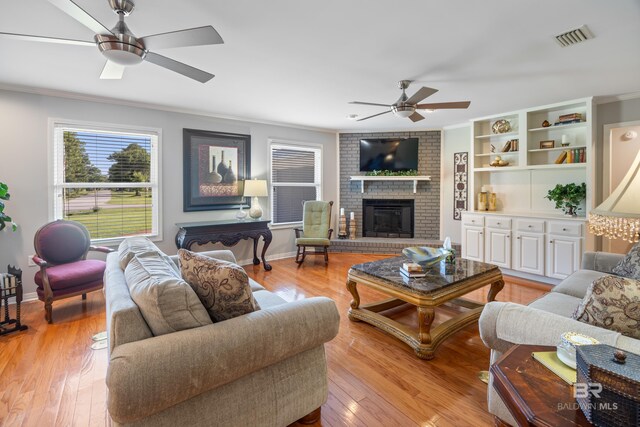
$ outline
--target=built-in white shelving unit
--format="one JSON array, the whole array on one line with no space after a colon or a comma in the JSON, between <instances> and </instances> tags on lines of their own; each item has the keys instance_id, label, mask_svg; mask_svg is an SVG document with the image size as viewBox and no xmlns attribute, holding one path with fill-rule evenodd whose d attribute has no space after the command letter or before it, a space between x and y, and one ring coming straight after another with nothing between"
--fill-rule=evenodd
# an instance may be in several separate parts
<instances>
[{"instance_id":1,"label":"built-in white shelving unit","mask_svg":"<svg viewBox=\"0 0 640 427\"><path fill-rule=\"evenodd\" d=\"M463 241L463 254L468 258L494 263L510 270L509 274L531 273L533 279L537 275L556 280L566 276L579 267L579 260L584 250L594 250L595 238L585 231L585 214L594 207L595 169L595 120L592 98L586 98L472 119L469 164L469 212L464 215L462 227ZM561 210L555 209L554 203L545 198L547 192L558 184L573 183L587 184L587 196L577 218L563 218ZM539 251L524 257L518 249L523 242L516 226L524 216L531 219L531 227L541 227L537 234L528 235L525 230L523 236ZM483 187L497 195L497 212L477 211L477 196ZM512 128L507 133L495 134L491 130L497 120L508 120ZM560 124L560 116L576 114L580 122ZM556 164L569 150L577 162ZM510 165L499 167L489 166L499 155ZM538 259L534 269L521 264L530 259ZM574 231L568 224L574 220L582 225ZM492 219L498 216L511 218L507 227L505 220ZM508 147L518 151L500 152ZM509 147L508 141L518 140ZM563 139L569 146L561 146ZM542 126L546 120L550 126ZM472 220L483 224L472 224Z\"/></svg>"}]
</instances>

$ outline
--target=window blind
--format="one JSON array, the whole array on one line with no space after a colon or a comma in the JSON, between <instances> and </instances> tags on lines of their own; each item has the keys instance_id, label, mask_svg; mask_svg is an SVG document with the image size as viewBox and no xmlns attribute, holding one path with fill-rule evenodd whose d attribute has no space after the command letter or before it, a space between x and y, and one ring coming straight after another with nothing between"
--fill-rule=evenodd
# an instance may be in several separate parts
<instances>
[{"instance_id":1,"label":"window blind","mask_svg":"<svg viewBox=\"0 0 640 427\"><path fill-rule=\"evenodd\" d=\"M122 131L109 131L57 124L54 128L54 210L56 219L66 219L81 222L87 227L93 240L108 240L137 235L153 236L158 234L158 187L157 156L158 136L154 133L146 134Z\"/></svg>"},{"instance_id":2,"label":"window blind","mask_svg":"<svg viewBox=\"0 0 640 427\"><path fill-rule=\"evenodd\" d=\"M303 202L309 200L319 200L321 196L321 149L302 146L271 144L271 175L272 197L272 220L274 224L302 222Z\"/></svg>"}]
</instances>

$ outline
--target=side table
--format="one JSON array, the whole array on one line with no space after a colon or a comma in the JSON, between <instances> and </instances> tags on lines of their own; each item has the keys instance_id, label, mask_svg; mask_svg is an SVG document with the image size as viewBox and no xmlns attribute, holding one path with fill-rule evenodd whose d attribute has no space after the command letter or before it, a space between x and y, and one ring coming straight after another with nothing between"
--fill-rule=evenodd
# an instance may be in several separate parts
<instances>
[{"instance_id":1,"label":"side table","mask_svg":"<svg viewBox=\"0 0 640 427\"><path fill-rule=\"evenodd\" d=\"M518 345L513 347L502 356L490 369L493 376L493 387L504 402L519 426L542 426L547 427L564 426L591 426L578 405L573 395L573 386L568 384L532 357L532 352L549 351L556 351L554 346Z\"/></svg>"},{"instance_id":2,"label":"side table","mask_svg":"<svg viewBox=\"0 0 640 427\"><path fill-rule=\"evenodd\" d=\"M268 226L271 220L249 220L228 220L201 222L183 223L177 223L179 230L175 239L176 245L178 249L183 248L191 250L192 244L221 243L225 246L233 246L241 240L253 239L253 265L261 264L257 254L258 241L261 236L264 242L261 254L262 262L265 270L270 271L273 267L265 260L265 255L272 239L272 234Z\"/></svg>"},{"instance_id":3,"label":"side table","mask_svg":"<svg viewBox=\"0 0 640 427\"><path fill-rule=\"evenodd\" d=\"M8 273L12 275L16 278L14 286L5 287L0 283L0 310L4 303L4 320L0 321L0 335L4 335L12 332L25 330L29 328L25 325L22 325L20 320L21 308L21 303L23 298L22 277L22 271L19 269L14 267L8 266ZM11 297L15 297L16 309L16 318L14 319L10 318L9 309L9 300Z\"/></svg>"}]
</instances>

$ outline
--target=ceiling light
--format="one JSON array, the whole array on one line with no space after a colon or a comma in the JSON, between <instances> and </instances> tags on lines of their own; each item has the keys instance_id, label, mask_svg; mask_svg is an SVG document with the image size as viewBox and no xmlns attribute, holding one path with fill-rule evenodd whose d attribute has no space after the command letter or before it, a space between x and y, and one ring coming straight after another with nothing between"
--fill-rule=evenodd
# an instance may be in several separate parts
<instances>
[{"instance_id":1,"label":"ceiling light","mask_svg":"<svg viewBox=\"0 0 640 427\"><path fill-rule=\"evenodd\" d=\"M412 115L415 111L415 106L413 105L402 104L392 105L392 110L393 112L396 116L406 118Z\"/></svg>"}]
</instances>

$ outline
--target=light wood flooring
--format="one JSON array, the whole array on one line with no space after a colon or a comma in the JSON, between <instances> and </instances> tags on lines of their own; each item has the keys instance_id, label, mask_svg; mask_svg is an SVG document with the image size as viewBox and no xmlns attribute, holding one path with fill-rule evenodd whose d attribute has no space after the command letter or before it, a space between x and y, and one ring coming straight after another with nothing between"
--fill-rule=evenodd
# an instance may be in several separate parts
<instances>
[{"instance_id":1,"label":"light wood flooring","mask_svg":"<svg viewBox=\"0 0 640 427\"><path fill-rule=\"evenodd\" d=\"M378 255L350 254L331 254L329 266L325 266L322 257L309 257L300 268L290 259L274 261L272 272L266 272L260 267L246 266L249 275L288 301L315 296L327 296L335 300L341 315L340 334L326 346L329 375L329 397L322 409L322 426L470 426L493 425L493 420L486 410L486 386L475 377L478 371L488 369L489 352L479 338L477 326L469 326L442 343L433 361L419 360L409 347L367 324L350 322L346 315L351 297L345 287L346 272L351 265L385 257ZM30 328L26 331L0 337L0 426L104 426L110 424L106 410L106 388L107 350L90 350L91 336L105 329L104 298L101 292L93 292L84 303L79 297L54 303L54 324L48 325L44 320L42 302L23 303L23 322ZM507 284L497 300L526 303L545 293L549 287L507 277ZM415 325L415 310L396 313L394 319ZM364 303L380 298L379 294L362 287L359 291ZM469 294L469 299L486 302L486 289ZM457 311L446 307L436 317L436 324Z\"/></svg>"}]
</instances>

